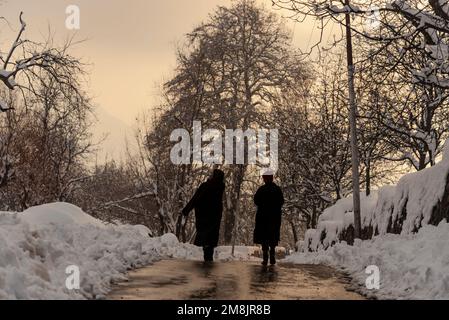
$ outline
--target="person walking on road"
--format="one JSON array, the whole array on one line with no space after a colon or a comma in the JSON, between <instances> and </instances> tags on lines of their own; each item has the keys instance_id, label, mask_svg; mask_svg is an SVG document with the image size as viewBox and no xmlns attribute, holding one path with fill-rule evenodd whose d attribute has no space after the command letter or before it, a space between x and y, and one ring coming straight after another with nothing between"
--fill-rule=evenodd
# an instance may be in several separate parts
<instances>
[{"instance_id":1,"label":"person walking on road","mask_svg":"<svg viewBox=\"0 0 449 320\"><path fill-rule=\"evenodd\" d=\"M199 187L192 198L182 211L182 213L186 218L192 210L195 209L196 225L197 234L194 243L197 246L203 247L204 257L205 262L213 262L214 251L218 244L220 227L222 218L223 204L222 202L224 189L225 189L224 174L223 170L215 169L213 172L211 177Z\"/></svg>"},{"instance_id":2,"label":"person walking on road","mask_svg":"<svg viewBox=\"0 0 449 320\"><path fill-rule=\"evenodd\" d=\"M271 171L266 171L262 176L265 184L258 189L254 197L254 202L257 207L255 230L254 231L254 243L262 245L263 257L262 265L267 266L268 264L268 258L270 258L270 264L275 265L276 263L275 250L280 240L280 233L282 209L284 202L283 192L282 192L281 188L274 183L274 173Z\"/></svg>"}]
</instances>

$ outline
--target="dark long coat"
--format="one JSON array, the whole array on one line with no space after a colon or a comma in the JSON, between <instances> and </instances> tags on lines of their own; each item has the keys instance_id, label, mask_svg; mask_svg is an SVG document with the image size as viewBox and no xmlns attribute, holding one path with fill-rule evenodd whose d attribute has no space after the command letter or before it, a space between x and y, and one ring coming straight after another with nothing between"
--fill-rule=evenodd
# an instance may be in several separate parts
<instances>
[{"instance_id":1,"label":"dark long coat","mask_svg":"<svg viewBox=\"0 0 449 320\"><path fill-rule=\"evenodd\" d=\"M271 246L277 246L280 239L280 233L282 209L284 202L282 190L275 183L271 182L259 188L254 197L254 202L257 207L255 231L254 232L254 243L259 244L267 244Z\"/></svg>"},{"instance_id":2,"label":"dark long coat","mask_svg":"<svg viewBox=\"0 0 449 320\"><path fill-rule=\"evenodd\" d=\"M220 226L222 217L223 205L222 201L225 184L221 181L216 181L211 179L206 182L201 184L193 197L182 211L186 217L192 209L195 209L196 225L196 230L197 232L194 244L197 246L211 246L215 247L218 245Z\"/></svg>"}]
</instances>

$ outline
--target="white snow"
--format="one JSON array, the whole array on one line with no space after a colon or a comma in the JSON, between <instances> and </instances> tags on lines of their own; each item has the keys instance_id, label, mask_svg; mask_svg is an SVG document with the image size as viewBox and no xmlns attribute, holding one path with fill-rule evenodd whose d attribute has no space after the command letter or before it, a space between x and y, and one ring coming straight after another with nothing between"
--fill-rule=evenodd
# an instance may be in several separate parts
<instances>
[{"instance_id":1,"label":"white snow","mask_svg":"<svg viewBox=\"0 0 449 320\"><path fill-rule=\"evenodd\" d=\"M336 204L324 210L323 214L319 218L318 225L316 230L308 230L305 235L305 243L309 243L309 247L313 250L316 250L328 247L338 242L340 233L346 228L353 224L354 219L353 214L353 202L352 195L346 198L338 200ZM372 218L374 208L378 200L378 192L373 192L368 198L365 194L361 194L361 208L362 226L368 226ZM324 231L325 233L325 237L322 241L321 236Z\"/></svg>"},{"instance_id":2,"label":"white snow","mask_svg":"<svg viewBox=\"0 0 449 320\"><path fill-rule=\"evenodd\" d=\"M8 213L0 213L0 299L68 299L101 298L109 291L111 282L125 279L126 270L146 265L160 258L164 251L161 247L161 239L152 239L142 234L142 227L105 225L84 213L80 209L68 204L56 203L29 209L23 213L14 214ZM80 271L80 290L68 290L65 284L67 277L66 268L73 265L78 266Z\"/></svg>"},{"instance_id":3,"label":"white snow","mask_svg":"<svg viewBox=\"0 0 449 320\"><path fill-rule=\"evenodd\" d=\"M31 227L39 229L48 225L70 225L68 224L86 225L90 224L102 228L105 226L101 221L96 219L85 213L79 208L71 204L65 203L53 203L39 206L29 209L20 214L21 221L28 223Z\"/></svg>"},{"instance_id":4,"label":"white snow","mask_svg":"<svg viewBox=\"0 0 449 320\"><path fill-rule=\"evenodd\" d=\"M125 280L127 271L134 268L146 266L162 258L171 258L197 260L202 260L202 249L193 245L180 243L174 234L169 234L156 238L149 238L150 231L146 226L116 225L107 225L83 212L79 207L65 203L53 203L31 208L21 213L0 212L0 299L103 299L109 291L112 283ZM248 260L258 248L246 247L236 247L235 255L231 256L231 247L218 247L216 254L216 260ZM70 266L77 266L80 271L80 290L69 290L66 286L67 277L66 270Z\"/></svg>"},{"instance_id":5,"label":"white snow","mask_svg":"<svg viewBox=\"0 0 449 320\"><path fill-rule=\"evenodd\" d=\"M401 234L409 234L415 232L421 227L429 224L435 207L443 199L449 174L449 143L445 143L442 160L434 166L421 171L404 175L395 186L385 186L374 192L369 196L361 195L361 211L362 227L372 227L378 234L382 235L387 233L390 221L396 222L402 215L405 208L406 216L402 224ZM319 219L317 229L312 232L307 232L303 243L298 244L307 246L312 250L324 249L338 242L341 232L354 223L352 195L336 202L336 204L324 210Z\"/></svg>"},{"instance_id":6,"label":"white snow","mask_svg":"<svg viewBox=\"0 0 449 320\"><path fill-rule=\"evenodd\" d=\"M400 235L386 234L367 241L357 241L353 247L342 242L328 249L310 253L298 253L290 256L284 261L302 264L325 264L339 268L349 273L358 290L368 296L383 299L449 299L449 224L444 221L437 227L428 225L421 228L417 234ZM380 290L370 290L366 288L365 283L369 275L364 272L369 265L376 265L380 271Z\"/></svg>"},{"instance_id":7,"label":"white snow","mask_svg":"<svg viewBox=\"0 0 449 320\"><path fill-rule=\"evenodd\" d=\"M396 186L386 186L368 197L361 196L361 209L362 227L372 227L379 235L371 240L363 241L357 240L353 246L349 246L343 241L339 243L341 233L353 223L353 210L352 197L340 200L321 214L316 230L308 230L305 235L305 240L297 244L301 252L290 257L286 260L296 263L322 263L342 268L350 273L356 283L361 285L360 290L366 294L382 298L427 299L449 299L449 225L444 219L437 227L429 224L435 207L444 197L449 173L449 141L445 144L442 160L433 167L414 173L404 175ZM366 280L365 268L370 265L377 265L381 270L381 287L379 291L371 291L362 286ZM399 234L387 234L390 220L395 221L403 214L405 208L406 215Z\"/></svg>"}]
</instances>

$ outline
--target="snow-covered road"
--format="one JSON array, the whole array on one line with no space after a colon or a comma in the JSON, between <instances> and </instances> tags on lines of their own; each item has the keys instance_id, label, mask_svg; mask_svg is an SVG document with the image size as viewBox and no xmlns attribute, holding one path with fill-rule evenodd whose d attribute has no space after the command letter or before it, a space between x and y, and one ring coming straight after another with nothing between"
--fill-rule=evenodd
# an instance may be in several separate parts
<instances>
[{"instance_id":1,"label":"snow-covered road","mask_svg":"<svg viewBox=\"0 0 449 320\"><path fill-rule=\"evenodd\" d=\"M358 294L347 290L348 279L342 274L329 267L318 265L304 265L282 264L272 267L263 267L256 262L231 261L227 262L217 262L207 265L199 261L192 261L171 259L159 261L153 265L130 273L129 280L116 286L109 295L108 299L117 300L130 299L134 300L151 299L149 300L194 299L243 300L318 299L364 299Z\"/></svg>"}]
</instances>

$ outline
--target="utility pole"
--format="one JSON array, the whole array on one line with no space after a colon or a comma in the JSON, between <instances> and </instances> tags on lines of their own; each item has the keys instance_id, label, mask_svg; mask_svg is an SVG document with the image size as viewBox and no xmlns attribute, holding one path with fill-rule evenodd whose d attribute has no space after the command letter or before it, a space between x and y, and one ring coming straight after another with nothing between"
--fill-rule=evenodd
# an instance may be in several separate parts
<instances>
[{"instance_id":1,"label":"utility pole","mask_svg":"<svg viewBox=\"0 0 449 320\"><path fill-rule=\"evenodd\" d=\"M359 164L359 158L356 119L357 121L357 108L355 99L354 76L355 72L354 67L352 42L351 19L350 13L348 8L348 11L345 16L346 28L347 59L348 71L349 101L351 147L352 159L352 172L353 194L354 230L354 236L357 240L361 238L361 221L360 198ZM349 8L350 2L350 0L345 0L345 5Z\"/></svg>"}]
</instances>

